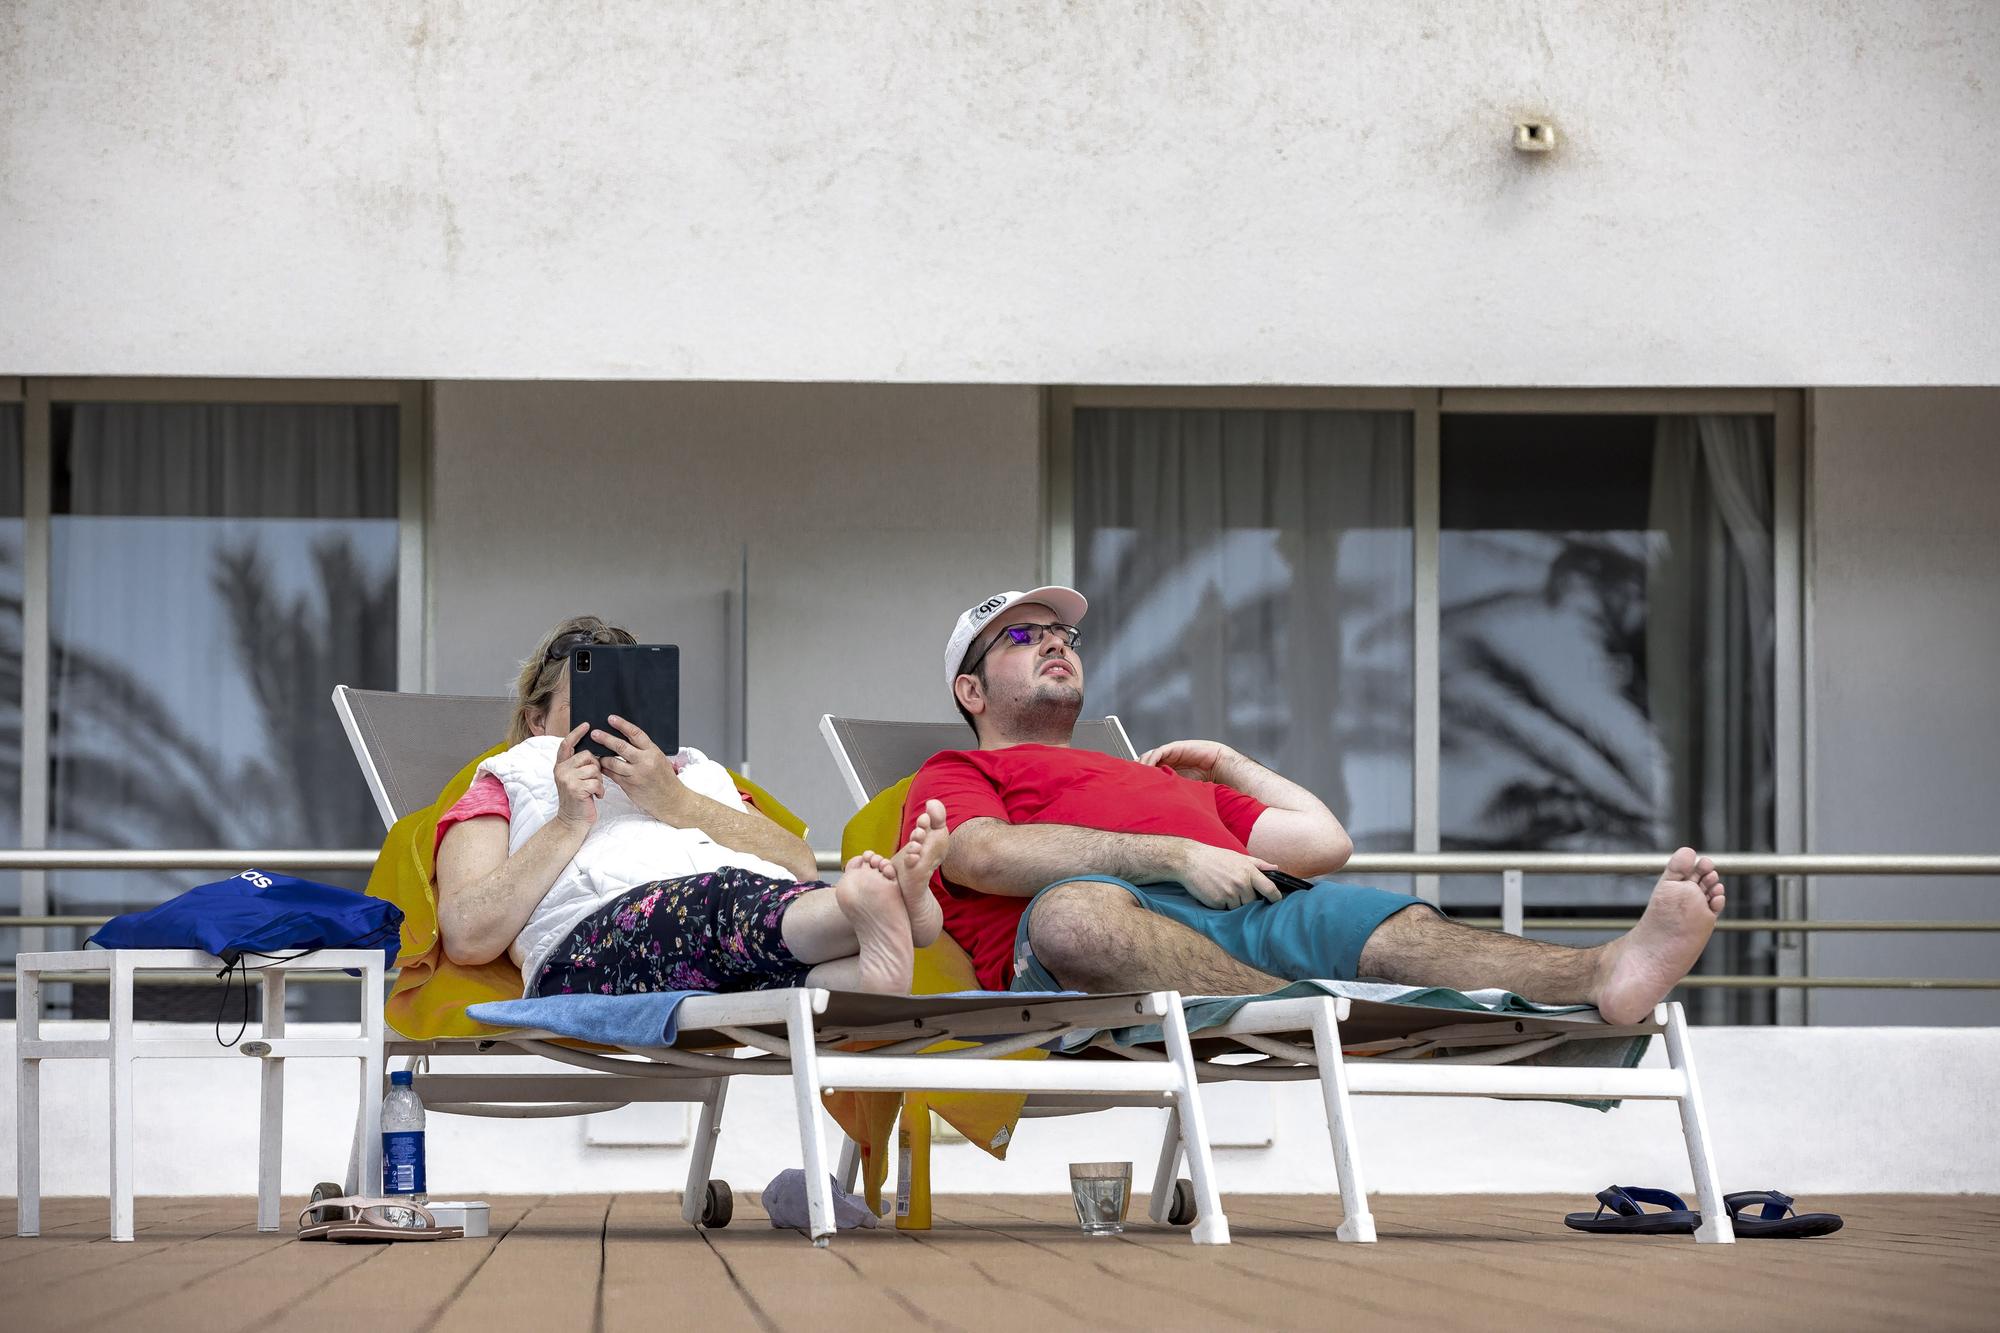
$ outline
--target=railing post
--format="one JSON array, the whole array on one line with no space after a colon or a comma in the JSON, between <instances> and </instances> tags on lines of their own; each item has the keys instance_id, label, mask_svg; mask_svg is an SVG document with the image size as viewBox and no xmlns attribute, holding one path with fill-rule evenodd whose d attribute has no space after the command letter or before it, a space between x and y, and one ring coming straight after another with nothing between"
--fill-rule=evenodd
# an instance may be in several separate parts
<instances>
[{"instance_id":1,"label":"railing post","mask_svg":"<svg viewBox=\"0 0 2000 1333\"><path fill-rule=\"evenodd\" d=\"M1775 935L1775 971L1779 977L1797 977L1810 975L1810 956L1805 932L1783 931ZM1775 914L1778 919L1799 919L1805 915L1805 896L1800 878L1795 875L1779 875L1775 881ZM1774 990L1774 1016L1777 1024L1788 1026L1805 1024L1808 1018L1807 990L1798 986Z\"/></svg>"},{"instance_id":2,"label":"railing post","mask_svg":"<svg viewBox=\"0 0 2000 1333\"><path fill-rule=\"evenodd\" d=\"M1501 911L1502 931L1518 937L1524 934L1523 905L1523 872L1518 869L1506 869L1502 874Z\"/></svg>"}]
</instances>

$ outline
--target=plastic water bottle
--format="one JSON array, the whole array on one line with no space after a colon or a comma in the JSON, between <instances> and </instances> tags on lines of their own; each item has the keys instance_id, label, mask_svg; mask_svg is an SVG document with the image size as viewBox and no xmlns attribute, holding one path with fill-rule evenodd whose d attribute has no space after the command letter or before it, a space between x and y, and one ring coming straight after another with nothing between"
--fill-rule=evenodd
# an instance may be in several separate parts
<instances>
[{"instance_id":1,"label":"plastic water bottle","mask_svg":"<svg viewBox=\"0 0 2000 1333\"><path fill-rule=\"evenodd\" d=\"M407 1197L419 1204L428 1201L425 1167L425 1110L413 1084L413 1074L408 1071L393 1071L391 1075L391 1088L384 1100L381 1114L383 1191L384 1196Z\"/></svg>"}]
</instances>

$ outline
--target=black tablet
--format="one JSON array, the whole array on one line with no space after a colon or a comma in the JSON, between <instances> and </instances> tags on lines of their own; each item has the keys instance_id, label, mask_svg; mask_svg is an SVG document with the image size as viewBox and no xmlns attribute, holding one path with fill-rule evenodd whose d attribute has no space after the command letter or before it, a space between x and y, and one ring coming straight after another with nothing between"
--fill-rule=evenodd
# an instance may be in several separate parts
<instances>
[{"instance_id":1,"label":"black tablet","mask_svg":"<svg viewBox=\"0 0 2000 1333\"><path fill-rule=\"evenodd\" d=\"M592 644L574 649L569 655L570 726L589 721L593 728L621 735L607 720L613 713L635 724L647 734L658 748L670 755L679 750L679 701L680 667L678 645L647 644L619 645ZM579 746L605 759L615 753L586 734Z\"/></svg>"}]
</instances>

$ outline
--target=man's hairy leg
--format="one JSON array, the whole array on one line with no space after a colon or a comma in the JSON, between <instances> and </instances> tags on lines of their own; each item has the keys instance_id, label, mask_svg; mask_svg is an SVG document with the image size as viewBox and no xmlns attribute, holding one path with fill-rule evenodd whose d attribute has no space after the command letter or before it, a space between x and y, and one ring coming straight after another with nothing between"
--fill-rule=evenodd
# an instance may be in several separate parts
<instances>
[{"instance_id":1,"label":"man's hairy leg","mask_svg":"<svg viewBox=\"0 0 2000 1333\"><path fill-rule=\"evenodd\" d=\"M1466 991L1498 986L1540 1003L1591 1003L1598 964L1596 951L1525 939L1504 933L1462 925L1421 904L1392 915L1370 935L1358 961L1361 975L1409 986L1435 986Z\"/></svg>"},{"instance_id":2,"label":"man's hairy leg","mask_svg":"<svg viewBox=\"0 0 2000 1333\"><path fill-rule=\"evenodd\" d=\"M1563 946L1460 925L1425 907L1409 908L1385 920L1368 939L1360 957L1361 974L1407 985L1441 986L1459 990L1501 987L1534 1001L1555 1004L1592 1004L1612 1023L1640 1022L1692 967L1704 947L1725 904L1725 890L1711 860L1683 847L1672 855L1639 922L1623 936L1592 949Z\"/></svg>"},{"instance_id":3,"label":"man's hairy leg","mask_svg":"<svg viewBox=\"0 0 2000 1333\"><path fill-rule=\"evenodd\" d=\"M1037 898L1030 918L1029 937L1037 960L1066 988L1094 992L1137 990L1176 990L1186 994L1263 994L1286 983L1238 961L1205 936L1145 908L1121 887L1094 881L1059 884Z\"/></svg>"}]
</instances>

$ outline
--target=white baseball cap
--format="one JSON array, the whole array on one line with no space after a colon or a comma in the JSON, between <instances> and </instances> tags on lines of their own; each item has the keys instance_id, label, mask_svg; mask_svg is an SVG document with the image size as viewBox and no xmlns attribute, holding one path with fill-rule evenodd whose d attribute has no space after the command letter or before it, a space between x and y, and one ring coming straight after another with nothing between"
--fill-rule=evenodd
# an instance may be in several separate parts
<instances>
[{"instance_id":1,"label":"white baseball cap","mask_svg":"<svg viewBox=\"0 0 2000 1333\"><path fill-rule=\"evenodd\" d=\"M947 689L951 688L959 674L971 644L985 626L1012 606L1025 602L1048 605L1063 623L1078 624L1087 612L1088 600L1074 589L1060 586L1048 586L1026 591L1009 591L986 598L959 616L947 643L945 660Z\"/></svg>"}]
</instances>

